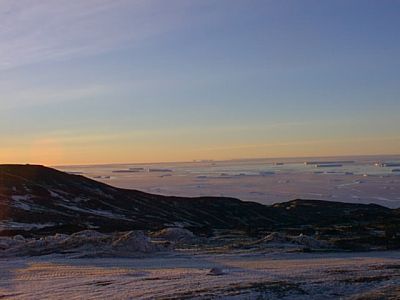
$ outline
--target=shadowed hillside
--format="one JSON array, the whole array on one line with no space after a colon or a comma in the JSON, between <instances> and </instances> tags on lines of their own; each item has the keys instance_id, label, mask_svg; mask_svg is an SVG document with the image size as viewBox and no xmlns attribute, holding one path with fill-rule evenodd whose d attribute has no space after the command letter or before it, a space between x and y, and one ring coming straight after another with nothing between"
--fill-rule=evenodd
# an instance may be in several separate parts
<instances>
[{"instance_id":1,"label":"shadowed hillside","mask_svg":"<svg viewBox=\"0 0 400 300\"><path fill-rule=\"evenodd\" d=\"M299 228L339 226L383 226L400 223L399 211L380 206L309 200L295 200L270 206L223 197L200 197L196 198L172 197L150 194L138 191L115 188L79 175L72 175L42 166L34 165L0 165L0 227L2 234L21 233L45 234L55 232L73 232L89 228L93 228L105 232L138 229L158 229L169 226L182 226L193 230L218 229L273 230L292 227Z\"/></svg>"}]
</instances>

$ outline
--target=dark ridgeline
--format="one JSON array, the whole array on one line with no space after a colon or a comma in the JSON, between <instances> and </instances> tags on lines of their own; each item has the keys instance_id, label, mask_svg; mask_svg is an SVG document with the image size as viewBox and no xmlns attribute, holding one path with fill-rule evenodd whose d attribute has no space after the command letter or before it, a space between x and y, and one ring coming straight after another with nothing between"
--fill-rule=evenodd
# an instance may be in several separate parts
<instances>
[{"instance_id":1,"label":"dark ridgeline","mask_svg":"<svg viewBox=\"0 0 400 300\"><path fill-rule=\"evenodd\" d=\"M167 226L183 226L195 231L212 229L278 230L284 228L323 228L341 225L359 228L400 225L400 211L372 204L369 205L310 200L295 200L268 206L257 203L222 197L173 197L150 194L134 190L115 188L79 175L73 175L42 166L34 165L0 165L0 226L4 226L1 234L13 234L21 231L21 223L42 225L22 233L46 234L58 232L69 233L92 227L105 232L138 229L156 230Z\"/></svg>"}]
</instances>

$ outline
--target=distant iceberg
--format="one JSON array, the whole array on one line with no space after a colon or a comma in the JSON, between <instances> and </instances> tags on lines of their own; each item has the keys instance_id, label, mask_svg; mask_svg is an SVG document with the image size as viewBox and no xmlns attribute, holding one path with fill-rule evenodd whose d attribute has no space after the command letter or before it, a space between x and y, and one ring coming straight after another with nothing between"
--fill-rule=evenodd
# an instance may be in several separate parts
<instances>
[{"instance_id":1,"label":"distant iceberg","mask_svg":"<svg viewBox=\"0 0 400 300\"><path fill-rule=\"evenodd\" d=\"M400 162L384 162L379 164L374 164L379 166L382 167L400 167Z\"/></svg>"},{"instance_id":2,"label":"distant iceberg","mask_svg":"<svg viewBox=\"0 0 400 300\"><path fill-rule=\"evenodd\" d=\"M149 172L174 172L170 169L163 169L151 168L150 167Z\"/></svg>"},{"instance_id":3,"label":"distant iceberg","mask_svg":"<svg viewBox=\"0 0 400 300\"><path fill-rule=\"evenodd\" d=\"M341 164L339 165L346 164L352 164L356 162L352 160L344 160L342 161L307 161L303 163L306 165L330 165Z\"/></svg>"},{"instance_id":4,"label":"distant iceberg","mask_svg":"<svg viewBox=\"0 0 400 300\"><path fill-rule=\"evenodd\" d=\"M334 167L342 167L342 164L338 163L323 163L319 164L314 165L318 168Z\"/></svg>"},{"instance_id":5,"label":"distant iceberg","mask_svg":"<svg viewBox=\"0 0 400 300\"><path fill-rule=\"evenodd\" d=\"M276 173L272 171L262 171L258 173L262 176L266 176L273 175Z\"/></svg>"}]
</instances>

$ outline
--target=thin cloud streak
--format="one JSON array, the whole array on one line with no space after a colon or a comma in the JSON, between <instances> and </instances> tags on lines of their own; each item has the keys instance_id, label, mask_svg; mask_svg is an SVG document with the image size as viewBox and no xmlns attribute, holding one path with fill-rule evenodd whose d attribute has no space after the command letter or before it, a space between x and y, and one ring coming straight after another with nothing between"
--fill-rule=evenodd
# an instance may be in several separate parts
<instances>
[{"instance_id":1,"label":"thin cloud streak","mask_svg":"<svg viewBox=\"0 0 400 300\"><path fill-rule=\"evenodd\" d=\"M96 54L141 42L146 39L166 32L176 27L180 19L178 10L168 9L166 13L162 13L163 5L153 1L136 1L120 0L116 1L98 0L64 0L56 1L44 0L40 1L24 0L19 1L5 0L0 3L0 70L10 69L21 66L40 62L60 60ZM186 8L183 4L182 9Z\"/></svg>"},{"instance_id":2,"label":"thin cloud streak","mask_svg":"<svg viewBox=\"0 0 400 300\"><path fill-rule=\"evenodd\" d=\"M2 94L1 107L2 110L26 107L30 107L40 105L77 101L83 99L94 98L110 91L112 88L102 85L88 85L88 86L65 88L41 89L40 88L34 89L29 89Z\"/></svg>"}]
</instances>

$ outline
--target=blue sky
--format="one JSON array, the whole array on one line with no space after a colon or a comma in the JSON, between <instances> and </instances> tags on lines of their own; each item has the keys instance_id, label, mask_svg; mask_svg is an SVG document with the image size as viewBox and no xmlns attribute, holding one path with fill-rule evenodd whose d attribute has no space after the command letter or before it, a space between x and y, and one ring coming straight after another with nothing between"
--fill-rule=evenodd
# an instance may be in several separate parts
<instances>
[{"instance_id":1,"label":"blue sky","mask_svg":"<svg viewBox=\"0 0 400 300\"><path fill-rule=\"evenodd\" d=\"M0 135L2 139L0 162L34 162L51 164L162 161L202 159L226 159L244 157L266 157L400 153L399 123L400 101L399 97L400 37L400 1L221 1L118 1L88 0L52 1L2 0L0 4Z\"/></svg>"}]
</instances>

